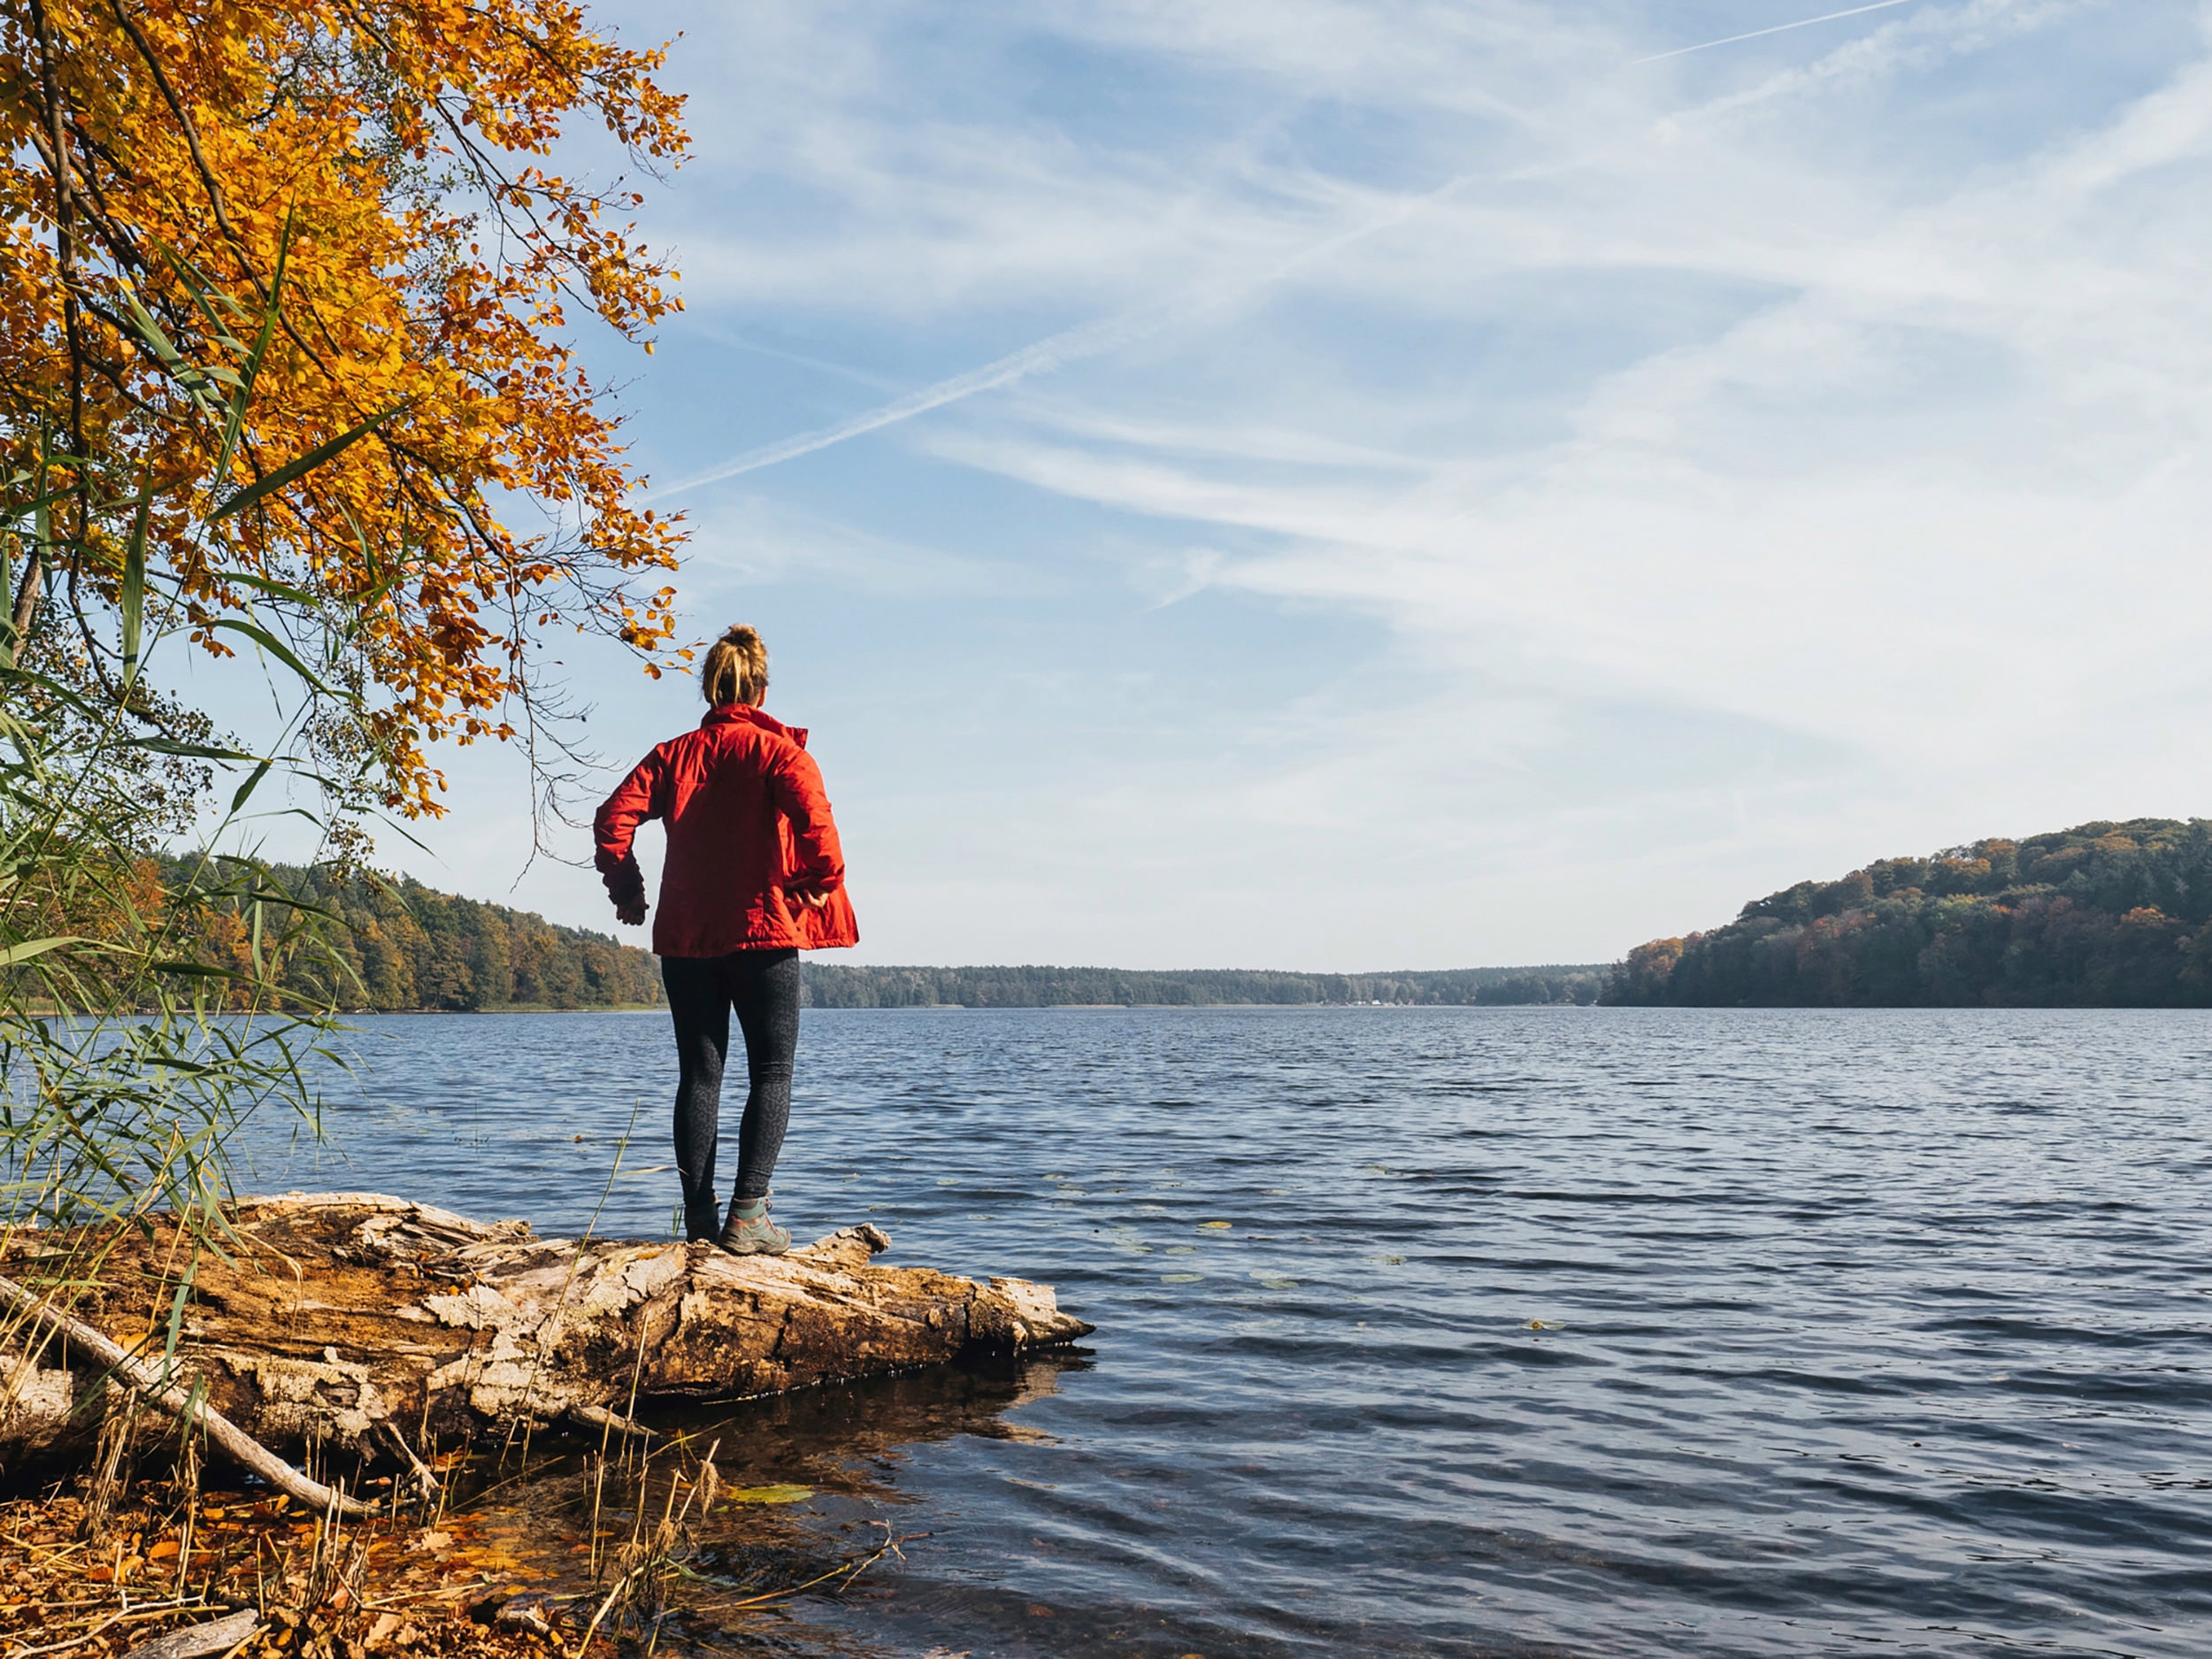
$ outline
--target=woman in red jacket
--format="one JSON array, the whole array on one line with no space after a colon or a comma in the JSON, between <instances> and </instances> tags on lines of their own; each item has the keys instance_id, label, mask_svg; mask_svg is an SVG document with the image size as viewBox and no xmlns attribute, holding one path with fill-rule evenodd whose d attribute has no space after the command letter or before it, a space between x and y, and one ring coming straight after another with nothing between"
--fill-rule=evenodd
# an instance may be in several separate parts
<instances>
[{"instance_id":1,"label":"woman in red jacket","mask_svg":"<svg viewBox=\"0 0 2212 1659\"><path fill-rule=\"evenodd\" d=\"M768 681L767 653L757 631L733 626L707 653L701 680L710 709L698 728L656 747L603 803L595 818L596 863L622 924L642 924L648 906L632 840L642 820L662 818L668 842L651 947L661 958L680 1062L673 1133L684 1193L687 1234L738 1254L785 1252L791 1237L767 1217L770 1179L786 1131L799 1018L801 949L856 945L856 920L844 888L845 867L827 797L802 729L783 726L759 709ZM715 1167L720 1089L733 1007L746 1043L749 1087L739 1135L739 1167L726 1217L717 1204Z\"/></svg>"}]
</instances>

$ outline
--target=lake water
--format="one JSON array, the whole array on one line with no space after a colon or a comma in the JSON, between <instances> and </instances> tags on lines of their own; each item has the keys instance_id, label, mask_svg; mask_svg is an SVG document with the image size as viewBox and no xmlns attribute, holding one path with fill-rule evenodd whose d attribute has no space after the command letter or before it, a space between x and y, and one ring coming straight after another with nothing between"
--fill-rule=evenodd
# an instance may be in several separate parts
<instances>
[{"instance_id":1,"label":"lake water","mask_svg":"<svg viewBox=\"0 0 2212 1659\"><path fill-rule=\"evenodd\" d=\"M732 1622L733 1650L916 1655L2111 1654L2201 1656L2212 1647L2212 1017L2201 1013L1311 1009L808 1012L776 1212L803 1239L865 1218L893 1234L893 1260L1039 1279L1099 1330L1076 1355L803 1396L734 1418L739 1480L806 1483L818 1494L762 1521L786 1547L845 1549L879 1517L912 1540L849 1596ZM665 1234L673 1173L606 1174L634 1112L629 1164L664 1165L673 1054L659 1014L389 1018L361 1022L359 1079L334 1099L323 1150L264 1144L249 1186L366 1187L553 1231L598 1230Z\"/></svg>"}]
</instances>

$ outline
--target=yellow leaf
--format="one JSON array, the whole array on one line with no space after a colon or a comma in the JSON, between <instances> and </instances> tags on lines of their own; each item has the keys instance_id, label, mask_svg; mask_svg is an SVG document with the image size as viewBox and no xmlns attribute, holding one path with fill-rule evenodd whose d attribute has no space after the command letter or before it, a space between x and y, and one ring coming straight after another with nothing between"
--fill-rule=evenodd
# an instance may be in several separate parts
<instances>
[{"instance_id":1,"label":"yellow leaf","mask_svg":"<svg viewBox=\"0 0 2212 1659\"><path fill-rule=\"evenodd\" d=\"M794 1485L772 1485L757 1487L733 1490L726 1494L729 1502L746 1504L780 1504L800 1502L815 1495L812 1488Z\"/></svg>"}]
</instances>

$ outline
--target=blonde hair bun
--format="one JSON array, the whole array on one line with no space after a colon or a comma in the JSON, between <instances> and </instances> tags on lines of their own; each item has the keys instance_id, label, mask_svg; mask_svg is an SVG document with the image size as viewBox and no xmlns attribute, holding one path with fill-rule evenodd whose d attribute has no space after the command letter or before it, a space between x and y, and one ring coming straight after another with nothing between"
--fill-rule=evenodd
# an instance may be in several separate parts
<instances>
[{"instance_id":1,"label":"blonde hair bun","mask_svg":"<svg viewBox=\"0 0 2212 1659\"><path fill-rule=\"evenodd\" d=\"M732 625L707 652L701 675L703 694L710 705L719 706L736 703L758 704L768 686L768 652L758 631L748 625Z\"/></svg>"}]
</instances>

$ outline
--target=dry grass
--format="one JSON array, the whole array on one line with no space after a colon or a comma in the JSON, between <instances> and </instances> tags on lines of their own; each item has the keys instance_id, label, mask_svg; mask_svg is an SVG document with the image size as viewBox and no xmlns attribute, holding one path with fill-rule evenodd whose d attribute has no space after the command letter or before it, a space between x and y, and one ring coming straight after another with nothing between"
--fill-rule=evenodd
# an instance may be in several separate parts
<instances>
[{"instance_id":1,"label":"dry grass","mask_svg":"<svg viewBox=\"0 0 2212 1659\"><path fill-rule=\"evenodd\" d=\"M542 1659L557 1650L545 1636L490 1623L511 1584L474 1561L457 1533L401 1520L350 1521L307 1512L287 1498L242 1493L197 1493L187 1471L180 1479L139 1484L126 1495L62 1494L0 1504L0 1649L5 1659L118 1656L148 1638L252 1608L261 1617L261 1629L224 1659L362 1659L368 1654L476 1655Z\"/></svg>"},{"instance_id":2,"label":"dry grass","mask_svg":"<svg viewBox=\"0 0 2212 1659\"><path fill-rule=\"evenodd\" d=\"M665 1644L695 1650L702 1636L803 1594L836 1594L905 1542L887 1529L872 1546L833 1563L787 1559L764 1577L732 1577L712 1548L755 1532L757 1511L732 1502L709 1447L675 1436L646 1447L624 1439L576 1462L513 1470L457 1451L431 1458L445 1479L434 1494L418 1494L410 1472L379 1478L372 1486L399 1495L398 1514L349 1520L269 1491L204 1491L198 1458L163 1441L167 1473L150 1479L134 1469L128 1438L104 1436L98 1455L68 1488L0 1503L0 1659L118 1659L150 1638L253 1609L261 1628L219 1659L368 1659L369 1655L425 1655L432 1659L649 1659ZM519 1525L511 1503L554 1504ZM454 1499L457 1479L474 1486L472 1497ZM315 1471L342 1483L339 1469Z\"/></svg>"}]
</instances>

